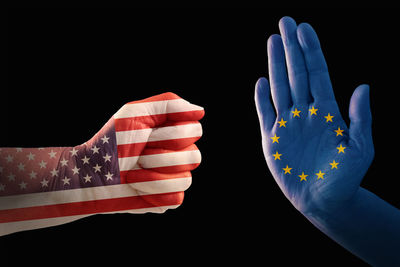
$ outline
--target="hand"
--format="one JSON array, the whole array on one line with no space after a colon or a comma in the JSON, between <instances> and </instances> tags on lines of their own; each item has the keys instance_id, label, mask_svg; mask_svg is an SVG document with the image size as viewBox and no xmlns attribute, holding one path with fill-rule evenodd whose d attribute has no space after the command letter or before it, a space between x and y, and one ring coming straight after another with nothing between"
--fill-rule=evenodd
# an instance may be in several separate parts
<instances>
[{"instance_id":1,"label":"hand","mask_svg":"<svg viewBox=\"0 0 400 267\"><path fill-rule=\"evenodd\" d=\"M201 155L195 143L202 136L202 127L198 121L204 116L204 109L187 101L172 93L165 93L146 99L127 103L113 116L116 134L116 140L119 162L120 178L122 183L130 183L135 190L140 194L145 201L151 203L155 206L160 206L159 211L166 210L162 206L180 205L183 201L184 191L191 185L191 171L199 165L201 160ZM153 194L164 194L154 198Z\"/></svg>"},{"instance_id":2,"label":"hand","mask_svg":"<svg viewBox=\"0 0 400 267\"><path fill-rule=\"evenodd\" d=\"M72 147L30 148L0 148L0 236L17 231L40 228L64 223L97 213L129 212L130 213L159 212L178 207L183 201L184 191L191 185L191 171L200 164L201 155L194 143L202 136L202 128L198 121L204 116L204 109L194 105L172 93L166 93L141 100L128 103L119 110L93 138L81 145Z\"/></svg>"},{"instance_id":3,"label":"hand","mask_svg":"<svg viewBox=\"0 0 400 267\"><path fill-rule=\"evenodd\" d=\"M351 123L349 129L342 118L335 99L326 63L316 33L309 24L303 23L298 26L292 18L284 17L279 24L281 35L272 35L268 41L268 57L270 86L267 79L262 78L256 83L255 100L261 127L263 151L269 168L274 178L285 195L302 214L318 211L330 214L342 207L354 196L373 158L374 152L371 131L371 116L369 104L369 87L363 84L355 90L351 99L349 113ZM270 101L271 94L276 114Z\"/></svg>"}]
</instances>

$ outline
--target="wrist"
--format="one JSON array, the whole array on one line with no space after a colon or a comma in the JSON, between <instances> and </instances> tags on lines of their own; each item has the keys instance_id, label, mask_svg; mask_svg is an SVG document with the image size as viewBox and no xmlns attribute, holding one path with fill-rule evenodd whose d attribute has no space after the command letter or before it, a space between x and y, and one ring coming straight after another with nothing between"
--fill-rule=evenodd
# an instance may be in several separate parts
<instances>
[{"instance_id":1,"label":"wrist","mask_svg":"<svg viewBox=\"0 0 400 267\"><path fill-rule=\"evenodd\" d=\"M301 212L306 218L318 228L324 232L330 231L333 229L337 229L342 227L344 223L348 223L350 217L353 211L357 209L356 206L360 201L362 188L360 186L351 197L345 200L341 200L340 204L336 203L332 203L332 205L325 205L322 207L318 205L313 205L313 208L311 208L305 212Z\"/></svg>"},{"instance_id":2,"label":"wrist","mask_svg":"<svg viewBox=\"0 0 400 267\"><path fill-rule=\"evenodd\" d=\"M93 138L81 145L70 148L66 153L69 158L69 162L65 167L66 180L70 179L70 185L65 185L71 187L66 189L71 189L92 187L112 185L120 183L119 174L119 167L118 163L116 139L112 124L107 123Z\"/></svg>"},{"instance_id":3,"label":"wrist","mask_svg":"<svg viewBox=\"0 0 400 267\"><path fill-rule=\"evenodd\" d=\"M400 260L398 253L398 249L400 246L400 232L398 226L400 223L400 213L397 209L367 190L360 187L350 202L333 212L315 212L305 215L315 226L335 241L351 252L372 265L399 266Z\"/></svg>"}]
</instances>

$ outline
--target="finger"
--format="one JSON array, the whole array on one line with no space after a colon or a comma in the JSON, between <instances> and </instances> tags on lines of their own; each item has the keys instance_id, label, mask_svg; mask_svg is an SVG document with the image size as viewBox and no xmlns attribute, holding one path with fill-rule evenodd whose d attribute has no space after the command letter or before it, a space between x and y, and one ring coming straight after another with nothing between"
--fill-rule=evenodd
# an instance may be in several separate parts
<instances>
[{"instance_id":1,"label":"finger","mask_svg":"<svg viewBox=\"0 0 400 267\"><path fill-rule=\"evenodd\" d=\"M297 38L297 27L296 23L292 18L288 17L284 17L279 21L279 26L284 46L289 79L290 89L291 87L291 93L294 105L301 105L308 104L311 100L311 95L309 91L307 72L303 54Z\"/></svg>"},{"instance_id":2,"label":"finger","mask_svg":"<svg viewBox=\"0 0 400 267\"><path fill-rule=\"evenodd\" d=\"M136 183L154 181L160 180L175 179L182 178L191 177L191 173L190 171L186 171L174 173L162 173L156 172L150 169L136 169L138 170L133 170L120 173L121 183Z\"/></svg>"},{"instance_id":3,"label":"finger","mask_svg":"<svg viewBox=\"0 0 400 267\"><path fill-rule=\"evenodd\" d=\"M174 193L158 194L147 195L141 196L142 200L152 207L151 212L156 213L162 213L166 211L168 209L172 209L176 208L181 205L184 199L184 192L172 192ZM133 213L140 213L136 210L133 210ZM147 210L144 211L147 212Z\"/></svg>"},{"instance_id":4,"label":"finger","mask_svg":"<svg viewBox=\"0 0 400 267\"><path fill-rule=\"evenodd\" d=\"M267 44L268 50L268 61L269 77L271 85L271 91L272 97L278 116L284 111L290 108L292 104L291 101L290 90L286 67L285 58L285 54L282 39L279 35L275 34L270 37Z\"/></svg>"},{"instance_id":5,"label":"finger","mask_svg":"<svg viewBox=\"0 0 400 267\"><path fill-rule=\"evenodd\" d=\"M317 34L314 30L308 23L303 23L298 26L297 33L298 40L303 52L305 60L308 73L310 88L311 93L315 101L334 101L334 95L332 87L326 62L322 51L320 45Z\"/></svg>"},{"instance_id":6,"label":"finger","mask_svg":"<svg viewBox=\"0 0 400 267\"><path fill-rule=\"evenodd\" d=\"M172 150L179 150L189 146L195 143L202 135L202 127L200 123L196 121L191 121L187 122L173 122L166 124L161 127L154 129L149 137L147 144L147 147L152 148L162 148Z\"/></svg>"},{"instance_id":7,"label":"finger","mask_svg":"<svg viewBox=\"0 0 400 267\"><path fill-rule=\"evenodd\" d=\"M255 102L261 129L263 134L265 130L268 132L271 130L276 118L270 99L270 90L268 80L264 78L260 78L256 83L255 94Z\"/></svg>"},{"instance_id":8,"label":"finger","mask_svg":"<svg viewBox=\"0 0 400 267\"><path fill-rule=\"evenodd\" d=\"M189 146L196 142L202 135L202 128L200 123L195 121L189 122L172 122L164 124L163 127L139 129L140 130L122 131L116 132L116 136L118 152L120 157L124 157L139 156L145 147L154 148L161 148L173 150L179 150Z\"/></svg>"},{"instance_id":9,"label":"finger","mask_svg":"<svg viewBox=\"0 0 400 267\"><path fill-rule=\"evenodd\" d=\"M193 104L183 99L179 99L181 100L172 100L168 101L166 109L166 111L168 115L167 120L176 121L197 121L203 118L204 114L205 114L204 109L203 107Z\"/></svg>"},{"instance_id":10,"label":"finger","mask_svg":"<svg viewBox=\"0 0 400 267\"><path fill-rule=\"evenodd\" d=\"M159 126L168 120L173 121L193 121L200 120L204 115L204 110L202 107L192 104L173 93L166 93L142 100L130 102L124 105L118 112L114 114L114 118L116 131L122 131L146 128L151 128Z\"/></svg>"},{"instance_id":11,"label":"finger","mask_svg":"<svg viewBox=\"0 0 400 267\"><path fill-rule=\"evenodd\" d=\"M373 150L372 131L371 125L372 121L372 117L370 109L369 92L369 85L361 85L356 88L351 98L349 110L350 123L349 132L350 139L360 146L364 148Z\"/></svg>"},{"instance_id":12,"label":"finger","mask_svg":"<svg viewBox=\"0 0 400 267\"><path fill-rule=\"evenodd\" d=\"M156 172L167 173L176 173L190 171L198 167L201 161L201 154L197 147L194 144L186 148L178 151L156 148L145 148L140 156L119 157L118 160L120 172L125 174L127 172L136 171L146 169Z\"/></svg>"},{"instance_id":13,"label":"finger","mask_svg":"<svg viewBox=\"0 0 400 267\"><path fill-rule=\"evenodd\" d=\"M196 145L194 144L184 149L177 151L158 148L145 148L142 154L138 160L138 168L149 169L159 172L166 173L174 173L179 172L190 171L198 167L201 161L201 154Z\"/></svg>"},{"instance_id":14,"label":"finger","mask_svg":"<svg viewBox=\"0 0 400 267\"><path fill-rule=\"evenodd\" d=\"M140 191L137 193L141 194L143 193L150 194L161 194L175 192L183 191L187 190L190 186L192 182L192 178L191 176L189 177L178 178L172 179L167 179L151 181L143 182L131 183L131 185L135 190Z\"/></svg>"},{"instance_id":15,"label":"finger","mask_svg":"<svg viewBox=\"0 0 400 267\"><path fill-rule=\"evenodd\" d=\"M127 183L131 185L135 190L139 194L147 200L151 201L155 199L150 196L147 196L147 194L170 195L170 192L177 192L187 190L191 184L192 178L190 171L181 172L175 173L161 173L150 170L142 169L136 170L121 172L120 177L122 183ZM156 198L160 200L165 198ZM168 205L166 202L163 206ZM151 212L154 212L153 208ZM136 210L133 212L137 212Z\"/></svg>"}]
</instances>

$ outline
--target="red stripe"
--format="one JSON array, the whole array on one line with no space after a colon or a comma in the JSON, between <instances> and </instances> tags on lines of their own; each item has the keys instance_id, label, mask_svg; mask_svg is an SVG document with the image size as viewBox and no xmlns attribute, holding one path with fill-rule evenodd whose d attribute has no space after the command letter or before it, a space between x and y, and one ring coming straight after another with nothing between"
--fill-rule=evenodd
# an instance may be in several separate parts
<instances>
[{"instance_id":1,"label":"red stripe","mask_svg":"<svg viewBox=\"0 0 400 267\"><path fill-rule=\"evenodd\" d=\"M168 113L168 120L175 121L197 121L203 118L205 111L203 110L195 110L191 111L183 112L172 113Z\"/></svg>"},{"instance_id":2,"label":"red stripe","mask_svg":"<svg viewBox=\"0 0 400 267\"><path fill-rule=\"evenodd\" d=\"M159 114L157 115L151 115L134 117L114 119L115 121L115 130L118 131L137 130L142 129L153 128L158 125L160 125L166 121L167 115L168 114Z\"/></svg>"},{"instance_id":3,"label":"red stripe","mask_svg":"<svg viewBox=\"0 0 400 267\"><path fill-rule=\"evenodd\" d=\"M153 168L148 169L146 170L151 170L156 172L165 173L173 173L189 171L193 170L199 166L201 164L199 163L194 163L192 164L186 164L170 166Z\"/></svg>"},{"instance_id":4,"label":"red stripe","mask_svg":"<svg viewBox=\"0 0 400 267\"><path fill-rule=\"evenodd\" d=\"M165 153L176 152L176 150L183 151L195 150L198 148L192 146L200 137L195 137L175 139L168 140L147 142L130 144L118 145L117 148L118 154L118 158L126 157L130 157L142 155L147 155Z\"/></svg>"},{"instance_id":5,"label":"red stripe","mask_svg":"<svg viewBox=\"0 0 400 267\"><path fill-rule=\"evenodd\" d=\"M145 142L141 143L129 144L121 145L117 145L118 157L118 158L127 157L139 156L142 152L146 146L148 144Z\"/></svg>"},{"instance_id":6,"label":"red stripe","mask_svg":"<svg viewBox=\"0 0 400 267\"><path fill-rule=\"evenodd\" d=\"M132 183L143 182L159 180L173 179L180 178L191 177L191 175L190 171L181 172L175 173L161 173L157 172L147 169L138 169L140 170L121 171L120 174L120 179L121 183Z\"/></svg>"},{"instance_id":7,"label":"red stripe","mask_svg":"<svg viewBox=\"0 0 400 267\"><path fill-rule=\"evenodd\" d=\"M149 148L146 147L141 154L141 156L146 155L164 154L168 153L181 152L198 150L198 147L194 144L192 144L180 150L179 151L162 148L153 148L149 147ZM178 140L177 138L176 140Z\"/></svg>"},{"instance_id":8,"label":"red stripe","mask_svg":"<svg viewBox=\"0 0 400 267\"><path fill-rule=\"evenodd\" d=\"M164 123L161 127L178 126L192 124L201 124L197 121L168 121Z\"/></svg>"},{"instance_id":9,"label":"red stripe","mask_svg":"<svg viewBox=\"0 0 400 267\"><path fill-rule=\"evenodd\" d=\"M172 193L158 194L143 196L137 196L98 200L61 204L22 208L7 210L0 210L0 223L14 222L18 221L42 219L58 217L79 215L100 213L120 211L126 210L146 208L161 206L176 205L180 205L183 200L183 192L176 192Z\"/></svg>"},{"instance_id":10,"label":"red stripe","mask_svg":"<svg viewBox=\"0 0 400 267\"><path fill-rule=\"evenodd\" d=\"M127 103L129 104L142 103L149 102L160 101L177 99L181 99L179 96L171 92L167 92L165 93L164 93L147 98L142 100L138 100L130 102Z\"/></svg>"},{"instance_id":11,"label":"red stripe","mask_svg":"<svg viewBox=\"0 0 400 267\"><path fill-rule=\"evenodd\" d=\"M141 129L153 128L161 125L167 121L197 121L201 119L204 115L204 110L196 110L192 111L181 112L171 113L167 113L163 114L142 116L125 118L114 118L115 122L115 130L118 131L136 130Z\"/></svg>"},{"instance_id":12,"label":"red stripe","mask_svg":"<svg viewBox=\"0 0 400 267\"><path fill-rule=\"evenodd\" d=\"M156 149L164 148L162 149L185 151L184 148L191 146L193 144L200 139L200 135L196 137L191 137L174 139L168 140L156 141L152 141L147 143L147 148L158 148Z\"/></svg>"}]
</instances>

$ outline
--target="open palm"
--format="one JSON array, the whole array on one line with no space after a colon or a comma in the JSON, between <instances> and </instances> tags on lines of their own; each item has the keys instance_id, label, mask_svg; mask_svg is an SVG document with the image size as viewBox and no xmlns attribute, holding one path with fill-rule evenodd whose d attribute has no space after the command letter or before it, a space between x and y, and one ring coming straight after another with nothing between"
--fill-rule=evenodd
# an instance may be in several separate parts
<instances>
[{"instance_id":1,"label":"open palm","mask_svg":"<svg viewBox=\"0 0 400 267\"><path fill-rule=\"evenodd\" d=\"M351 123L349 129L342 118L334 97L326 63L316 34L310 25L304 23L297 26L294 20L285 16L279 23L281 35L272 35L268 41L269 71L270 84L266 78L261 78L256 85L255 99L261 127L264 154L271 173L285 195L297 209L306 214L318 210L324 212L332 212L346 204L358 190L360 183L372 160L374 152L371 133L371 117L369 105L369 89L367 85L361 85L355 91L351 100L349 112ZM270 101L271 94L275 111Z\"/></svg>"}]
</instances>

